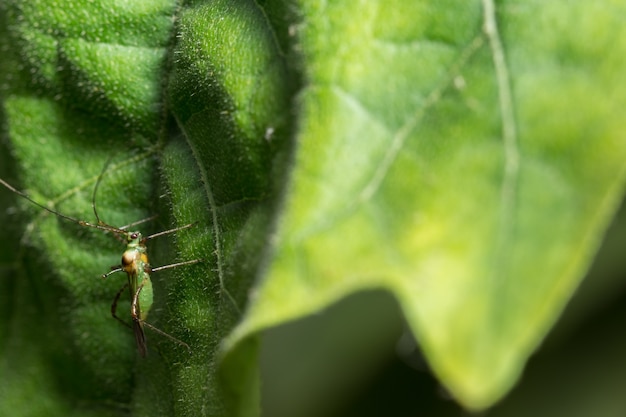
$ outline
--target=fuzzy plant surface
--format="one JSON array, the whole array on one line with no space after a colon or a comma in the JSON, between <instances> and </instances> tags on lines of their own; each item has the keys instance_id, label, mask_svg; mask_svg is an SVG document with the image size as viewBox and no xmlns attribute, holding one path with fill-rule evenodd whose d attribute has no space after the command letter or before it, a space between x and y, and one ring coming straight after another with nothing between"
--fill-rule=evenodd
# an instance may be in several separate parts
<instances>
[{"instance_id":1,"label":"fuzzy plant surface","mask_svg":"<svg viewBox=\"0 0 626 417\"><path fill-rule=\"evenodd\" d=\"M130 323L131 299L123 272L100 278L118 263L124 247L113 235L53 214L2 187L0 282L0 416L190 416L325 415L324 399L298 403L311 380L327 381L336 396L348 397L334 383L348 375L357 380L377 355L367 353L395 334L383 319L396 307L434 376L458 404L469 410L485 410L502 398L517 382L527 362L556 321L588 269L623 196L626 167L626 135L623 124L626 101L626 4L618 1L370 0L223 0L178 2L169 0L5 0L0 3L1 178L42 205L77 220L100 221L118 227L151 218L132 227L147 235L191 224L189 228L147 241L152 268L196 259L200 262L151 273L155 300L147 321L163 333L146 328L148 356L139 357L131 331L111 317L111 305L118 293L117 314ZM273 343L272 331L318 315L361 293L358 314L340 316L297 343ZM277 390L275 369L262 358L293 355L301 374ZM364 295L383 292L390 300Z\"/></svg>"}]
</instances>

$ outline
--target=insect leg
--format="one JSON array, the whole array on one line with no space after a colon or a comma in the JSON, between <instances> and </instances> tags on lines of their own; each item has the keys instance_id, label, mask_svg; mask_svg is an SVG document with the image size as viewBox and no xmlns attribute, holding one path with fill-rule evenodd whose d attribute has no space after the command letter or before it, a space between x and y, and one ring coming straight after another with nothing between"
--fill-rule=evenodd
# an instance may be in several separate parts
<instances>
[{"instance_id":1,"label":"insect leg","mask_svg":"<svg viewBox=\"0 0 626 417\"><path fill-rule=\"evenodd\" d=\"M114 318L126 326L130 328L132 327L122 319L116 315L117 305L118 302L121 296L121 295L126 288L128 288L128 283L126 283L117 293L115 297L111 306L111 311L113 318Z\"/></svg>"},{"instance_id":2,"label":"insect leg","mask_svg":"<svg viewBox=\"0 0 626 417\"><path fill-rule=\"evenodd\" d=\"M155 272L166 269L178 267L178 266L189 265L201 262L204 261L201 259L196 259L194 260L182 262L166 265L151 269L151 272Z\"/></svg>"},{"instance_id":3,"label":"insect leg","mask_svg":"<svg viewBox=\"0 0 626 417\"><path fill-rule=\"evenodd\" d=\"M105 278L106 278L114 273L123 271L123 267L120 265L116 265L118 266L112 266L110 271L102 275L103 280Z\"/></svg>"},{"instance_id":4,"label":"insect leg","mask_svg":"<svg viewBox=\"0 0 626 417\"><path fill-rule=\"evenodd\" d=\"M139 324L144 325L152 330L157 333L171 340L176 343L181 345L187 348L190 353L192 352L190 346L186 343L178 339L159 329L147 322L143 320L139 317L138 310L138 303L139 295L144 285L140 284L133 298L131 309L131 314L134 322Z\"/></svg>"},{"instance_id":5,"label":"insect leg","mask_svg":"<svg viewBox=\"0 0 626 417\"><path fill-rule=\"evenodd\" d=\"M172 229L171 229L164 231L145 237L144 240L149 240L153 238L168 234L170 234L193 226L197 223L191 223L186 225Z\"/></svg>"},{"instance_id":6,"label":"insect leg","mask_svg":"<svg viewBox=\"0 0 626 417\"><path fill-rule=\"evenodd\" d=\"M143 330L143 326L144 322L140 317L140 308L138 304L138 297L143 285L142 283L133 295L131 306L131 316L133 321L132 326L133 331L135 338L137 347L139 352L142 357L145 357L147 353L147 345L144 331Z\"/></svg>"}]
</instances>

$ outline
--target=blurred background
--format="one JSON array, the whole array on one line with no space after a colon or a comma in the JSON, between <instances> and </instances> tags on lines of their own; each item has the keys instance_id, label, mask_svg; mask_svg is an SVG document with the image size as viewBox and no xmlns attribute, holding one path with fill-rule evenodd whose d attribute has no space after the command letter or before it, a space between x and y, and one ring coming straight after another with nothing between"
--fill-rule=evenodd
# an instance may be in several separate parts
<instances>
[{"instance_id":1,"label":"blurred background","mask_svg":"<svg viewBox=\"0 0 626 417\"><path fill-rule=\"evenodd\" d=\"M477 415L487 417L626 417L626 209L623 203L610 228L591 268L561 317L540 348L529 361L521 379L511 392L492 409L478 413L471 413L459 407L431 373L413 338L407 330L395 301L387 293L375 291L354 295L315 316L285 325L265 333L262 348L262 404L265 417L402 417L421 416L444 417Z\"/></svg>"}]
</instances>

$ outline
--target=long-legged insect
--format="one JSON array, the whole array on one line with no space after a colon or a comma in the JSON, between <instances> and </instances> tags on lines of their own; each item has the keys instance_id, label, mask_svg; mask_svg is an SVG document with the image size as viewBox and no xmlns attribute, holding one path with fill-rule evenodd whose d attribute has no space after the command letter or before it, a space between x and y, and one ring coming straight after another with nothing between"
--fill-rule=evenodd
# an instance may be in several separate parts
<instances>
[{"instance_id":1,"label":"long-legged insect","mask_svg":"<svg viewBox=\"0 0 626 417\"><path fill-rule=\"evenodd\" d=\"M147 253L146 241L156 237L173 233L194 226L190 224L161 232L145 237L138 231L129 231L125 229L155 219L151 217L119 228L107 224L101 220L96 209L95 196L103 174L108 164L107 164L96 181L92 199L92 207L97 223L91 223L68 216L54 210L34 200L24 193L18 190L0 178L0 184L39 207L61 218L85 227L89 227L113 233L116 238L126 244L126 248L122 256L120 265L112 267L111 271L102 275L103 279L116 272L126 272L129 281L117 292L111 307L111 313L113 317L125 325L133 329L138 350L141 356L145 357L147 349L144 326L148 327L158 333L190 349L187 344L146 322L147 315L153 303L153 291L150 273L162 270L202 262L198 259L167 265L156 268L150 266ZM132 327L116 314L117 304L122 294L127 288L130 294Z\"/></svg>"},{"instance_id":2,"label":"long-legged insect","mask_svg":"<svg viewBox=\"0 0 626 417\"><path fill-rule=\"evenodd\" d=\"M143 358L146 354L146 342L143 326L149 327L154 331L190 349L187 344L146 322L147 315L153 303L153 291L150 273L170 268L197 263L201 261L199 259L153 268L149 264L145 242L155 237L171 233L193 226L193 223L184 226L158 233L145 237L139 232L127 232L121 229L116 229L122 232L126 242L126 249L122 256L121 264L113 267L111 271L102 275L103 279L116 272L126 272L129 281L119 290L115 297L111 307L112 316L122 323L128 326L128 324L116 314L117 304L124 290L128 289L131 299L131 309L132 325L138 350Z\"/></svg>"}]
</instances>

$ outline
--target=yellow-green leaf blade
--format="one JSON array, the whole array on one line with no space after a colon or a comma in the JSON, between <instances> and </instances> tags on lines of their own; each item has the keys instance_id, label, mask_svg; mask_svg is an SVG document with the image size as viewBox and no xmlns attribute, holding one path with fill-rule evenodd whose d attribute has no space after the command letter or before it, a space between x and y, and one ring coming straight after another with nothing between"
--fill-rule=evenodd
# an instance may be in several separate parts
<instances>
[{"instance_id":1,"label":"yellow-green leaf blade","mask_svg":"<svg viewBox=\"0 0 626 417\"><path fill-rule=\"evenodd\" d=\"M391 4L345 2L321 5L301 3L305 21L298 34L308 70L292 181L280 226L275 256L245 321L232 340L256 330L315 311L352 292L374 287L385 288L394 293L436 373L455 396L469 408L485 408L501 397L515 381L527 359L549 329L580 280L621 197L625 169L626 141L619 123L626 99L623 70L624 33L619 17L624 15L623 6L605 2L602 6L531 3L494 4L489 1L466 3L397 1ZM569 24L583 17L581 26Z\"/></svg>"}]
</instances>

